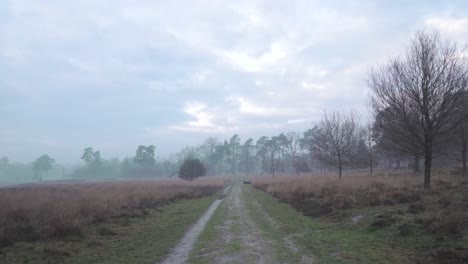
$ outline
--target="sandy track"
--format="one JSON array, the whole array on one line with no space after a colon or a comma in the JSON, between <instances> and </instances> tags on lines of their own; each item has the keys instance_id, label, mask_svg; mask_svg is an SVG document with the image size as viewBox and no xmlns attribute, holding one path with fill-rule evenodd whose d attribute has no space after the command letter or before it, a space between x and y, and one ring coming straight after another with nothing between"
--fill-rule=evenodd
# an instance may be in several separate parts
<instances>
[{"instance_id":1,"label":"sandy track","mask_svg":"<svg viewBox=\"0 0 468 264\"><path fill-rule=\"evenodd\" d=\"M222 240L223 242L232 241L240 241L240 246L239 250L228 254L223 254L223 252L217 255L211 263L274 263L276 262L270 248L271 247L270 242L263 237L260 230L251 216L247 208L247 203L241 189L241 185L237 183L226 201L226 205L228 210L228 216L224 223L239 226L237 232L224 232ZM227 245L218 247L222 250ZM230 239L226 239L227 235Z\"/></svg>"},{"instance_id":2,"label":"sandy track","mask_svg":"<svg viewBox=\"0 0 468 264\"><path fill-rule=\"evenodd\" d=\"M231 190L217 210L222 210L221 220L217 222L213 229L216 230L216 238L212 241L208 241L208 246L196 254L197 261L188 260L187 257L193 247L193 236L191 241L192 245L188 246L184 245L181 240L178 246L174 250L172 255L166 260L165 264L174 263L188 263L192 262L201 263L214 263L218 264L239 263L245 264L250 263L270 264L271 263L312 263L312 258L302 254L300 249L295 243L293 238L286 233L281 239L273 239L265 233L265 228L260 228L259 221L262 221L262 225L267 225L266 230L274 230L274 232L280 232L275 221L251 195L246 195L253 190L250 190L239 183L232 186ZM287 260L279 261L276 257L280 254L292 257ZM282 248L282 252L275 252L278 248ZM204 219L205 225L208 220ZM174 252L180 252L175 255Z\"/></svg>"},{"instance_id":3,"label":"sandy track","mask_svg":"<svg viewBox=\"0 0 468 264\"><path fill-rule=\"evenodd\" d=\"M187 262L188 256L193 247L193 246L200 234L204 229L207 223L211 217L214 212L220 204L223 201L219 198L213 202L208 209L192 228L187 232L178 244L172 251L169 255L162 263L165 264L181 264ZM222 197L228 192L230 187L227 187L223 192L223 194L219 197Z\"/></svg>"}]
</instances>

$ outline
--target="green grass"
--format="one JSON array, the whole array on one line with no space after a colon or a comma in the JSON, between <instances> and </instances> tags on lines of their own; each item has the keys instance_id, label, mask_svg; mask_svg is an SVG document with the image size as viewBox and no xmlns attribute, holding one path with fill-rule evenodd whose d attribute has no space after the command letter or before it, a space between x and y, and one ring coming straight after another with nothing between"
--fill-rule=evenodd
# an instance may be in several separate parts
<instances>
[{"instance_id":1,"label":"green grass","mask_svg":"<svg viewBox=\"0 0 468 264\"><path fill-rule=\"evenodd\" d=\"M322 263L414 263L420 252L434 243L433 239L421 230L417 230L410 236L403 237L396 232L395 226L406 221L404 214L398 215L407 206L387 206L371 207L360 209L344 210L326 217L316 218L304 216L288 205L277 201L267 193L252 188L252 195L275 220L283 233L292 234L298 244L314 254L315 259ZM380 228L371 228L370 225L376 213L391 212L397 219L397 224ZM353 215L365 215L364 220L356 224L350 220Z\"/></svg>"},{"instance_id":2,"label":"green grass","mask_svg":"<svg viewBox=\"0 0 468 264\"><path fill-rule=\"evenodd\" d=\"M224 199L219 206L215 211L205 227L204 231L200 235L198 239L194 245L194 247L189 256L189 263L200 264L205 263L204 259L204 255L211 252L206 252L205 249L212 248L215 244L220 231L216 227L220 225L224 222L225 217L227 213L227 208Z\"/></svg>"},{"instance_id":3,"label":"green grass","mask_svg":"<svg viewBox=\"0 0 468 264\"><path fill-rule=\"evenodd\" d=\"M277 260L282 263L300 263L302 255L300 251L299 254L294 254L288 249L286 244L284 240L286 230L282 230L282 228L277 226L273 226L268 220L258 209L252 202L247 202L248 208L250 214L257 225L261 230L263 235L267 240L272 241L271 245L271 249ZM245 199L248 201L253 201L257 199L257 195L255 195L256 190L250 187L244 187L244 194L246 195ZM276 200L272 202L277 203Z\"/></svg>"},{"instance_id":4,"label":"green grass","mask_svg":"<svg viewBox=\"0 0 468 264\"><path fill-rule=\"evenodd\" d=\"M227 253L240 252L242 249L240 234L241 232L241 219L237 216L232 216L231 219L230 219L232 223L230 227L229 233L233 236L231 241L230 242L227 246L225 250Z\"/></svg>"},{"instance_id":5,"label":"green grass","mask_svg":"<svg viewBox=\"0 0 468 264\"><path fill-rule=\"evenodd\" d=\"M223 231L232 235L232 240L220 251L215 254L228 254L241 251L241 242L238 235L240 232L240 222L236 215L229 218L227 205L225 200L223 200L208 222L204 230L199 237L189 257L188 263L197 264L203 264L207 262L207 258L206 255L212 253L208 250L215 248L218 248L219 239L223 237ZM221 228L227 219L231 220L231 224L228 229L224 230ZM210 259L214 257L211 255Z\"/></svg>"},{"instance_id":6,"label":"green grass","mask_svg":"<svg viewBox=\"0 0 468 264\"><path fill-rule=\"evenodd\" d=\"M64 263L68 264L89 263L113 264L126 263L154 263L162 259L177 243L186 231L204 212L214 200L215 196L177 201L148 211L148 215L134 218L116 218L102 223L89 225L84 230L82 237L71 237L61 240L17 243L13 246L1 249L0 258L0 263L10 264L31 263Z\"/></svg>"}]
</instances>

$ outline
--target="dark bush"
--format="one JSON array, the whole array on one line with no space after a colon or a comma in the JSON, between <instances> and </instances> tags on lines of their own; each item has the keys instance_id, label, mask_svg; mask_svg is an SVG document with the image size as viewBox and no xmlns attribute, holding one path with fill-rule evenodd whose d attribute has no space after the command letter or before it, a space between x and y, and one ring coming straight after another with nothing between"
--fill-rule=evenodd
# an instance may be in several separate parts
<instances>
[{"instance_id":1,"label":"dark bush","mask_svg":"<svg viewBox=\"0 0 468 264\"><path fill-rule=\"evenodd\" d=\"M461 234L465 227L465 221L462 213L456 212L448 212L442 213L428 213L420 218L416 219L415 223L419 223L422 225L430 232L435 234L444 235L450 235L455 236Z\"/></svg>"},{"instance_id":2,"label":"dark bush","mask_svg":"<svg viewBox=\"0 0 468 264\"><path fill-rule=\"evenodd\" d=\"M414 203L410 203L408 208L408 212L412 214L416 214L424 211L425 210L425 206L420 202L416 202Z\"/></svg>"},{"instance_id":3,"label":"dark bush","mask_svg":"<svg viewBox=\"0 0 468 264\"><path fill-rule=\"evenodd\" d=\"M402 236L406 236L410 235L414 233L414 226L411 224L407 223L403 223L397 227L398 233L398 234Z\"/></svg>"},{"instance_id":4,"label":"dark bush","mask_svg":"<svg viewBox=\"0 0 468 264\"><path fill-rule=\"evenodd\" d=\"M441 247L434 250L433 249L432 255L436 258L437 262L438 263L445 264L457 264L468 263L468 249L466 248L459 248L457 249Z\"/></svg>"},{"instance_id":5,"label":"dark bush","mask_svg":"<svg viewBox=\"0 0 468 264\"><path fill-rule=\"evenodd\" d=\"M181 179L188 180L192 180L205 175L206 171L205 167L201 161L197 159L186 159L181 166L179 170L179 176Z\"/></svg>"},{"instance_id":6,"label":"dark bush","mask_svg":"<svg viewBox=\"0 0 468 264\"><path fill-rule=\"evenodd\" d=\"M380 228L388 226L393 224L397 221L396 220L391 214L387 213L384 213L376 215L374 220L371 224L371 227L376 228Z\"/></svg>"}]
</instances>

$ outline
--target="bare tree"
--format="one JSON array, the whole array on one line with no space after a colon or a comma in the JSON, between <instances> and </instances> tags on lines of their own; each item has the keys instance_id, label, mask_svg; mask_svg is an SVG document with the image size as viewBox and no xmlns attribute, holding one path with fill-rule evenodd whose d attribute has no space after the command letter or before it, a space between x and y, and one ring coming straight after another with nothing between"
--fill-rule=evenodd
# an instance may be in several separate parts
<instances>
[{"instance_id":1,"label":"bare tree","mask_svg":"<svg viewBox=\"0 0 468 264\"><path fill-rule=\"evenodd\" d=\"M369 167L370 173L370 175L373 175L374 167L376 163L375 146L375 142L372 133L372 127L371 123L368 123L362 130L363 138L365 145L365 153L367 157L366 163Z\"/></svg>"},{"instance_id":2,"label":"bare tree","mask_svg":"<svg viewBox=\"0 0 468 264\"><path fill-rule=\"evenodd\" d=\"M275 143L277 147L278 156L277 159L277 171L280 172L285 172L287 167L286 160L288 146L289 144L287 136L283 133L280 133L279 135L272 138L272 140L275 140Z\"/></svg>"},{"instance_id":3,"label":"bare tree","mask_svg":"<svg viewBox=\"0 0 468 264\"><path fill-rule=\"evenodd\" d=\"M414 165L413 168L414 172L419 172L419 164L420 158L424 153L423 147L419 142L414 140L414 135L411 130L408 129L392 119L383 118L386 113L390 109L386 109L376 115L372 130L372 138L376 144L376 148L387 155L393 157L397 156L401 158L401 156L406 157L413 157L414 161ZM408 118L412 121L409 123L417 123L418 121L417 114L413 111L408 110Z\"/></svg>"},{"instance_id":4,"label":"bare tree","mask_svg":"<svg viewBox=\"0 0 468 264\"><path fill-rule=\"evenodd\" d=\"M445 140L448 144L450 149L448 151L448 156L453 158L457 161L461 163L462 167L462 175L468 178L467 158L468 160L468 118L467 118L457 126L457 128L447 135ZM463 105L468 106L468 90L462 94L462 101L461 101ZM468 107L466 107L465 112L462 112L462 115L468 115Z\"/></svg>"},{"instance_id":5,"label":"bare tree","mask_svg":"<svg viewBox=\"0 0 468 264\"><path fill-rule=\"evenodd\" d=\"M275 177L275 174L278 170L280 166L280 157L279 157L281 149L282 139L278 136L272 136L271 139L267 141L266 145L268 149L269 155L268 169L272 176L273 177Z\"/></svg>"},{"instance_id":6,"label":"bare tree","mask_svg":"<svg viewBox=\"0 0 468 264\"><path fill-rule=\"evenodd\" d=\"M208 173L208 175L213 175L215 174L216 154L216 147L221 144L220 140L218 138L214 137L208 137L200 147L200 151L201 151L204 157L205 162Z\"/></svg>"},{"instance_id":7,"label":"bare tree","mask_svg":"<svg viewBox=\"0 0 468 264\"><path fill-rule=\"evenodd\" d=\"M300 145L300 148L307 153L307 156L309 164L309 168L312 169L316 164L314 150L314 138L316 133L317 133L318 128L319 127L315 126L311 129L308 129L308 130L304 132L302 137L299 141Z\"/></svg>"},{"instance_id":8,"label":"bare tree","mask_svg":"<svg viewBox=\"0 0 468 264\"><path fill-rule=\"evenodd\" d=\"M291 158L291 167L293 172L299 174L299 171L297 167L298 162L297 157L298 159L298 153L300 149L300 134L296 132L290 132L286 134L287 139L287 143L286 148L287 148Z\"/></svg>"},{"instance_id":9,"label":"bare tree","mask_svg":"<svg viewBox=\"0 0 468 264\"><path fill-rule=\"evenodd\" d=\"M419 144L424 152L424 188L431 188L431 175L432 159L434 155L434 147L443 136L457 127L466 117L462 112L465 107L460 103L460 96L467 87L467 73L466 60L455 43L441 40L439 34L435 32L418 32L407 49L405 56L391 60L388 64L380 68L372 70L369 77L368 84L372 91L372 103L375 113L380 115L384 122L405 132L414 144Z\"/></svg>"},{"instance_id":10,"label":"bare tree","mask_svg":"<svg viewBox=\"0 0 468 264\"><path fill-rule=\"evenodd\" d=\"M322 161L337 168L339 172L339 178L341 179L344 166L351 164L358 145L360 140L360 129L355 119L355 115L353 113L346 115L339 112L334 112L330 113L325 113L314 136L313 145L315 155Z\"/></svg>"},{"instance_id":11,"label":"bare tree","mask_svg":"<svg viewBox=\"0 0 468 264\"><path fill-rule=\"evenodd\" d=\"M256 142L256 146L257 152L256 154L260 163L260 167L262 171L268 170L268 150L269 150L268 146L269 138L265 136L261 136Z\"/></svg>"},{"instance_id":12,"label":"bare tree","mask_svg":"<svg viewBox=\"0 0 468 264\"><path fill-rule=\"evenodd\" d=\"M455 131L453 135L455 140L453 141L456 145L455 144L455 149L458 153L456 160L460 162L462 165L462 175L466 177L468 177L467 161L468 151L468 122L464 122L463 124L458 127Z\"/></svg>"},{"instance_id":13,"label":"bare tree","mask_svg":"<svg viewBox=\"0 0 468 264\"><path fill-rule=\"evenodd\" d=\"M240 162L243 172L247 175L252 173L255 164L256 156L254 155L255 149L256 149L252 138L248 138L241 147L240 156Z\"/></svg>"}]
</instances>

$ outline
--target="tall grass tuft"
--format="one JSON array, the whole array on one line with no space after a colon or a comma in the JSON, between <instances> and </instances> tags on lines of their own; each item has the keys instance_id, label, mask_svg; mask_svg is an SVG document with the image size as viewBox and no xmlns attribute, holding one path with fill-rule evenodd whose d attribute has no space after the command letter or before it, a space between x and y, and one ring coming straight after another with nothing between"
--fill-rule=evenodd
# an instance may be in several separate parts
<instances>
[{"instance_id":1,"label":"tall grass tuft","mask_svg":"<svg viewBox=\"0 0 468 264\"><path fill-rule=\"evenodd\" d=\"M438 188L452 188L460 184L459 178L442 173L437 174L434 178L434 190L428 191L423 189L421 177L410 172L381 172L372 176L364 174L354 174L345 176L340 180L334 175L283 176L274 178L270 177L260 177L253 180L253 186L269 193L283 201L289 203L297 209L308 215L320 215L329 213L336 209L345 209L358 206L392 205L406 203L413 203L421 200L421 195L427 192L436 192Z\"/></svg>"},{"instance_id":2,"label":"tall grass tuft","mask_svg":"<svg viewBox=\"0 0 468 264\"><path fill-rule=\"evenodd\" d=\"M0 246L6 246L18 241L31 241L71 235L81 235L83 225L98 221L103 221L112 217L141 215L140 212L178 199L198 197L215 194L224 184L224 179L218 178L201 178L191 182L181 180L139 181L61 184L33 185L0 189Z\"/></svg>"}]
</instances>

